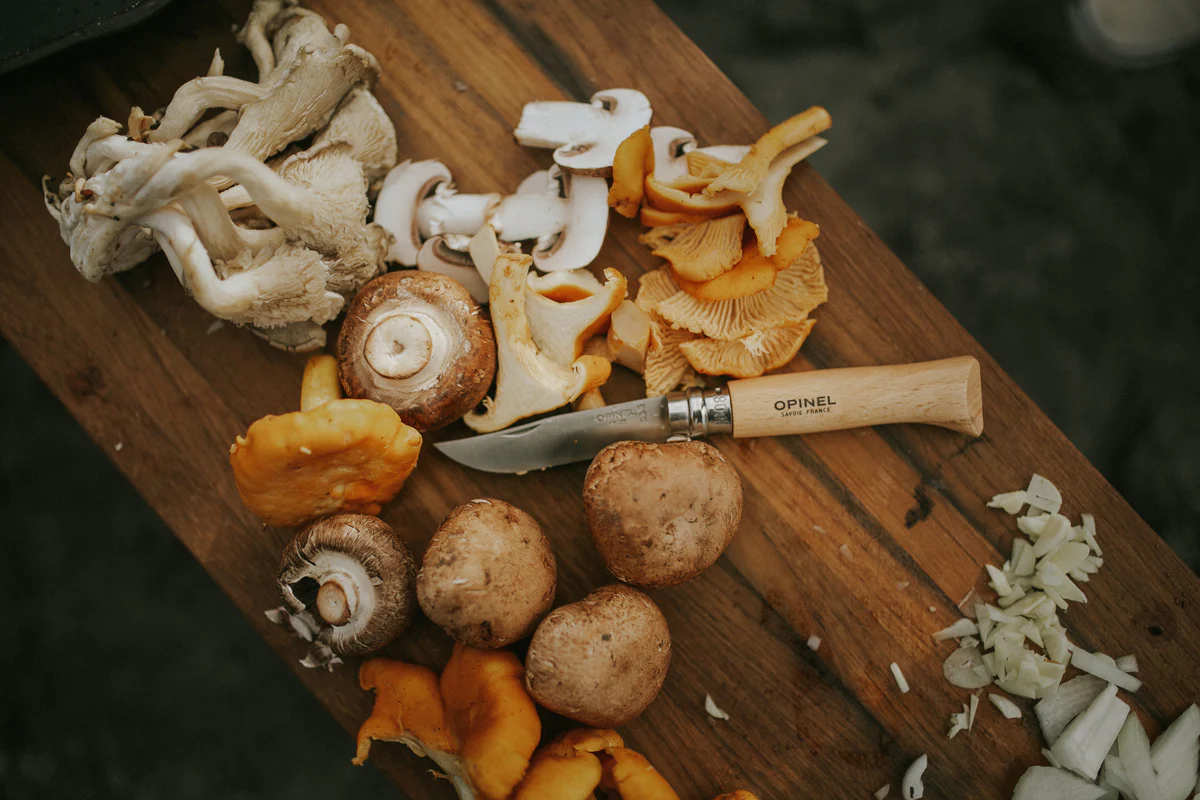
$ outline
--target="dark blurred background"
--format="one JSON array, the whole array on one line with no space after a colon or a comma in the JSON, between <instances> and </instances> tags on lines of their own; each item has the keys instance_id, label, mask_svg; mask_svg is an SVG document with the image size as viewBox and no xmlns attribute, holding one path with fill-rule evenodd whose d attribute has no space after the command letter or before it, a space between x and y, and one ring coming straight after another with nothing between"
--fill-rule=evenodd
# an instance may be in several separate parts
<instances>
[{"instance_id":1,"label":"dark blurred background","mask_svg":"<svg viewBox=\"0 0 1200 800\"><path fill-rule=\"evenodd\" d=\"M1130 71L1103 65L1080 52L1061 2L857 2L669 0L663 8L773 121L817 102L828 106L836 122L836 141L814 159L820 171L1194 570L1200 565L1200 426L1195 397L1200 396L1198 256L1200 245L1200 58L1194 51L1161 66ZM305 798L396 796L377 771L349 766L350 741L262 642L188 554L12 350L0 342L0 433L0 509L6 522L5 621L0 626L0 798Z\"/></svg>"}]
</instances>

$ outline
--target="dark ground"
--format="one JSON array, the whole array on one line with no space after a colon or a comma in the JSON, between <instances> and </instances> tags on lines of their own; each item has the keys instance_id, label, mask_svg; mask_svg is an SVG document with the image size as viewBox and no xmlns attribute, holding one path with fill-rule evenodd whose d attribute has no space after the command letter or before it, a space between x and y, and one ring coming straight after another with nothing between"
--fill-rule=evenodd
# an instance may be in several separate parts
<instances>
[{"instance_id":1,"label":"dark ground","mask_svg":"<svg viewBox=\"0 0 1200 800\"><path fill-rule=\"evenodd\" d=\"M858 2L672 2L666 10L773 120L820 102L837 120L833 144L814 159L825 176L1146 518L1195 567L1200 566L1200 423L1194 409L1200 388L1197 256L1200 240L1200 54L1144 72L1118 72L1082 58L1070 39L1062 3ZM350 741L251 630L198 566L14 353L1 343L0 508L6 521L5 620L0 630L0 798L308 798L396 796L376 771L349 766Z\"/></svg>"}]
</instances>

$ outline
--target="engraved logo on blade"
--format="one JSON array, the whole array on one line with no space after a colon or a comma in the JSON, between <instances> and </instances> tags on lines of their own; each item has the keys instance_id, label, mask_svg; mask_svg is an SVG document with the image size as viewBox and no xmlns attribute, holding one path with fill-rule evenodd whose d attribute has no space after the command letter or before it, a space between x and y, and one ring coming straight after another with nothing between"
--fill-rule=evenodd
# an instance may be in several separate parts
<instances>
[{"instance_id":1,"label":"engraved logo on blade","mask_svg":"<svg viewBox=\"0 0 1200 800\"><path fill-rule=\"evenodd\" d=\"M642 405L638 405L632 408L620 409L602 413L596 416L596 422L605 425L616 425L631 421L645 421L650 417L646 406Z\"/></svg>"}]
</instances>

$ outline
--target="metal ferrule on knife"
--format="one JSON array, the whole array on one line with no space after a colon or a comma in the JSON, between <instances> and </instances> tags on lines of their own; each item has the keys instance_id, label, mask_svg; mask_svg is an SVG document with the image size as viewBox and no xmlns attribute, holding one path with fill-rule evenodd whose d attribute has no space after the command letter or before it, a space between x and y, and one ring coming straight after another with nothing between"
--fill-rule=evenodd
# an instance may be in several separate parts
<instances>
[{"instance_id":1,"label":"metal ferrule on knife","mask_svg":"<svg viewBox=\"0 0 1200 800\"><path fill-rule=\"evenodd\" d=\"M684 391L672 392L667 395L667 414L671 441L690 439L714 435L733 433L733 416L731 398L719 388L714 390L690 388Z\"/></svg>"}]
</instances>

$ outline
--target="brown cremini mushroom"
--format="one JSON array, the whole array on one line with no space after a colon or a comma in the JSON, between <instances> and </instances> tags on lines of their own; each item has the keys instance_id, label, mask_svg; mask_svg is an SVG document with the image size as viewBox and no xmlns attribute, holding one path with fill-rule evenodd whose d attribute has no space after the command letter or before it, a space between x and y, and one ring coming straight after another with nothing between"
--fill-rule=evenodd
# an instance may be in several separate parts
<instances>
[{"instance_id":1,"label":"brown cremini mushroom","mask_svg":"<svg viewBox=\"0 0 1200 800\"><path fill-rule=\"evenodd\" d=\"M627 441L608 446L595 457L585 477L584 504L591 536L608 570L620 580L639 586L660 588L676 585L699 575L718 559L735 536L741 516L743 496L739 475L714 447L698 441L661 444Z\"/></svg>"},{"instance_id":2,"label":"brown cremini mushroom","mask_svg":"<svg viewBox=\"0 0 1200 800\"><path fill-rule=\"evenodd\" d=\"M411 621L415 611L415 562L408 548L389 526L375 517L356 514L341 514L317 520L298 533L283 552L277 582L283 606L267 613L273 621L289 626L313 645L303 662L305 666L330 666L339 661L338 656L354 656L376 651L399 635Z\"/></svg>"},{"instance_id":3,"label":"brown cremini mushroom","mask_svg":"<svg viewBox=\"0 0 1200 800\"><path fill-rule=\"evenodd\" d=\"M618 584L599 588L579 602L559 607L546 616L533 634L526 660L526 685L533 699L549 710L593 727L615 727L636 718L654 699L663 684L670 662L671 646L669 630L661 611L647 595L629 586Z\"/></svg>"},{"instance_id":4,"label":"brown cremini mushroom","mask_svg":"<svg viewBox=\"0 0 1200 800\"><path fill-rule=\"evenodd\" d=\"M523 511L503 501L489 498L474 500L454 509L439 527L426 549L417 581L417 596L424 614L457 640L478 648L501 648L528 635L553 604L556 581L556 556L536 520Z\"/></svg>"},{"instance_id":5,"label":"brown cremini mushroom","mask_svg":"<svg viewBox=\"0 0 1200 800\"><path fill-rule=\"evenodd\" d=\"M254 422L230 449L230 461L238 491L245 505L268 525L288 526L340 511L375 514L398 493L416 465L422 441L420 434L403 422L391 407L370 400L342 399L335 358L323 355L310 358L305 368L301 394L301 411L280 415L269 415Z\"/></svg>"},{"instance_id":6,"label":"brown cremini mushroom","mask_svg":"<svg viewBox=\"0 0 1200 800\"><path fill-rule=\"evenodd\" d=\"M406 271L389 273L375 278L360 291L351 304L337 343L342 386L350 397L367 398L391 406L405 422L420 431L434 430L453 422L475 407L486 394L496 370L496 348L492 328L485 313L462 284L444 275L432 272Z\"/></svg>"}]
</instances>

